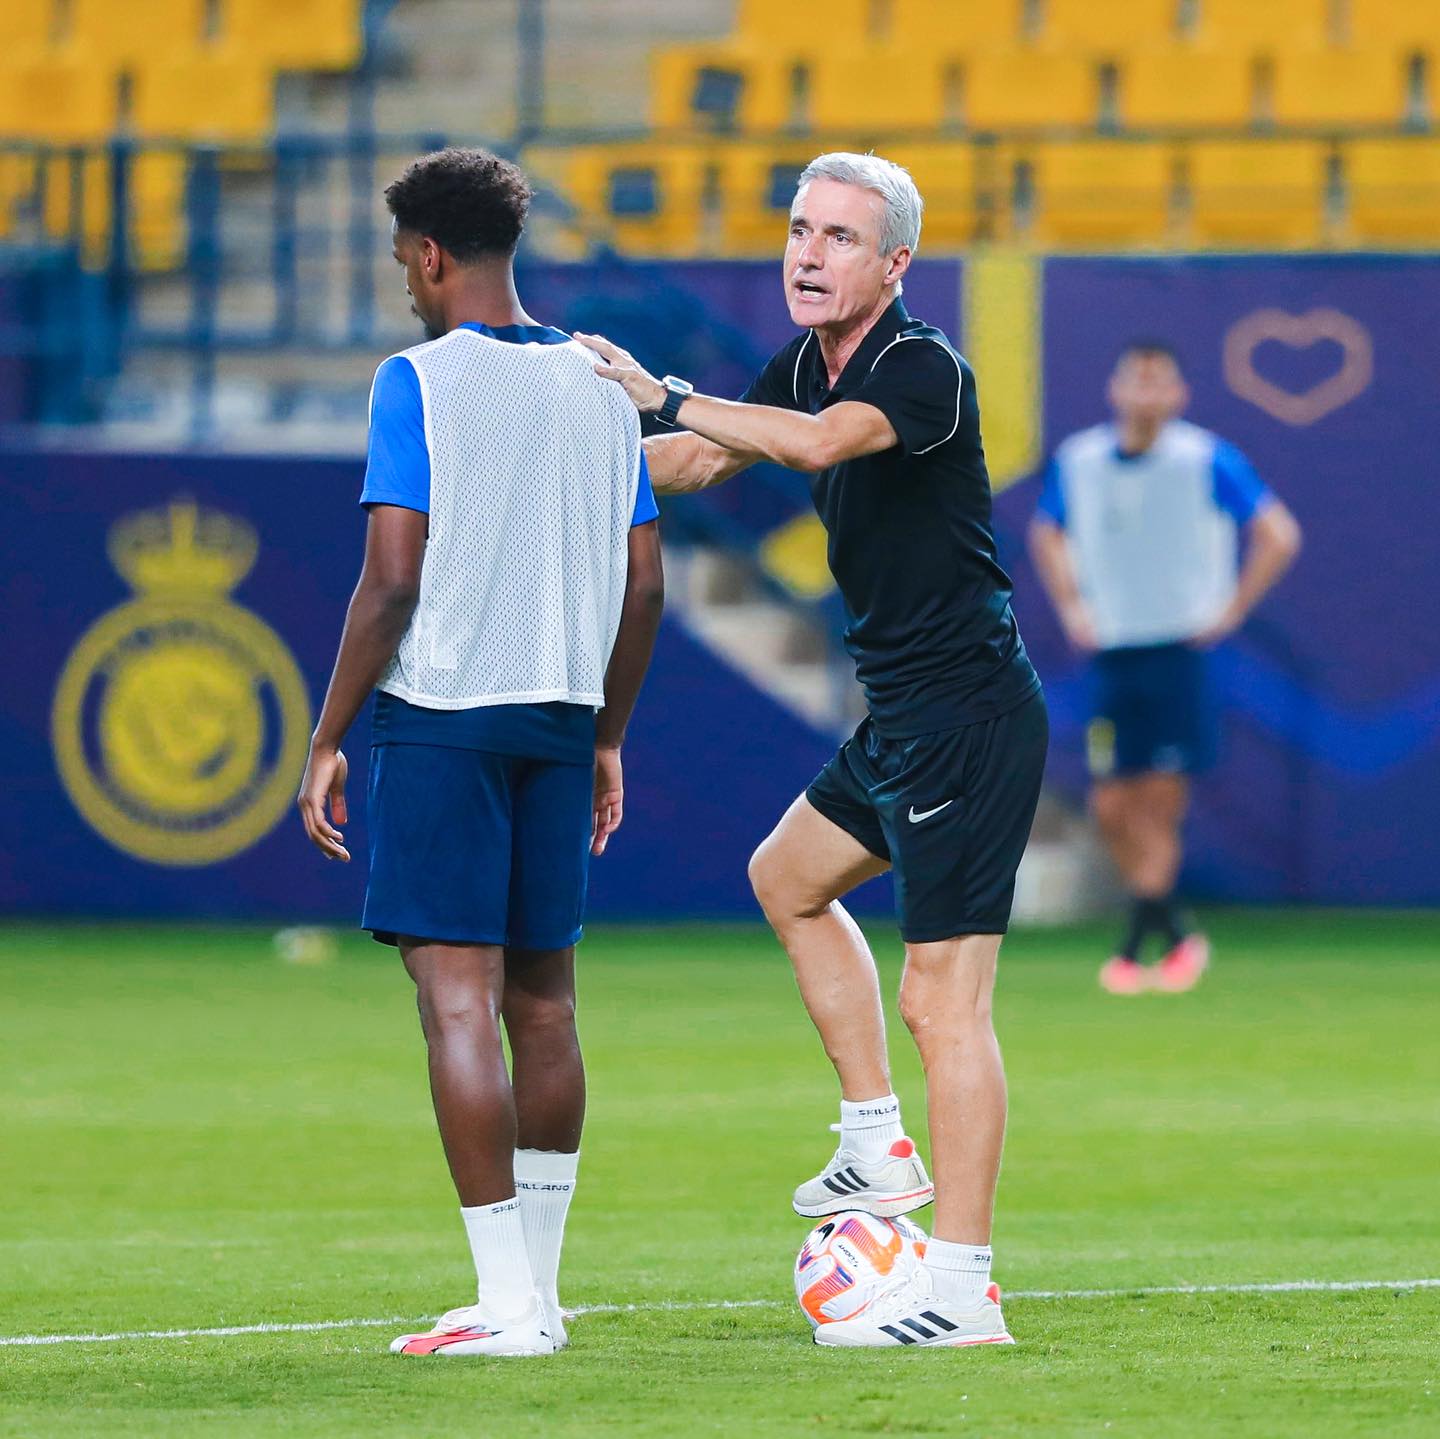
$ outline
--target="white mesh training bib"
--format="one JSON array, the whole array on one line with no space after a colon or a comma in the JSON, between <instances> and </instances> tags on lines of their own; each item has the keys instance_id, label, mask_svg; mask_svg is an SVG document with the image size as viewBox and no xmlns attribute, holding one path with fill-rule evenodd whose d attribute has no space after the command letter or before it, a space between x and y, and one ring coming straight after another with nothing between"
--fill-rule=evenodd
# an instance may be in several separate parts
<instances>
[{"instance_id":1,"label":"white mesh training bib","mask_svg":"<svg viewBox=\"0 0 1440 1439\"><path fill-rule=\"evenodd\" d=\"M403 352L418 376L431 469L429 532L416 611L379 688L424 708L447 709L557 701L602 707L605 674L618 628L627 574L628 537L638 489L641 448L638 416L622 388L593 374L594 356L580 344L513 344L463 328Z\"/></svg>"}]
</instances>

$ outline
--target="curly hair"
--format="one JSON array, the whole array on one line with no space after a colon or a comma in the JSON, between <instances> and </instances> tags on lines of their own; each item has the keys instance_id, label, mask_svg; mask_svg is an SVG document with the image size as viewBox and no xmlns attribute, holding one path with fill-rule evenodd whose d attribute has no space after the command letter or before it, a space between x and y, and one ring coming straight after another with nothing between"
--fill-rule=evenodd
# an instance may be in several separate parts
<instances>
[{"instance_id":1,"label":"curly hair","mask_svg":"<svg viewBox=\"0 0 1440 1439\"><path fill-rule=\"evenodd\" d=\"M385 200L399 227L432 239L463 265L489 257L513 255L523 230L534 190L519 167L484 149L451 147L419 157L385 190Z\"/></svg>"}]
</instances>

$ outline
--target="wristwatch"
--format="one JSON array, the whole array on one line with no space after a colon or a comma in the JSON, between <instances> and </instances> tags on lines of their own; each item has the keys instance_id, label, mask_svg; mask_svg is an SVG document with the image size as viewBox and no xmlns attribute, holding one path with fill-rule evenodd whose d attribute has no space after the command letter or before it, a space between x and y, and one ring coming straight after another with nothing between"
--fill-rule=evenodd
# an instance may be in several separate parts
<instances>
[{"instance_id":1,"label":"wristwatch","mask_svg":"<svg viewBox=\"0 0 1440 1439\"><path fill-rule=\"evenodd\" d=\"M656 418L662 424L672 427L676 424L678 412L684 400L694 393L694 385L671 375L666 375L661 382L667 392L663 406L657 413Z\"/></svg>"}]
</instances>

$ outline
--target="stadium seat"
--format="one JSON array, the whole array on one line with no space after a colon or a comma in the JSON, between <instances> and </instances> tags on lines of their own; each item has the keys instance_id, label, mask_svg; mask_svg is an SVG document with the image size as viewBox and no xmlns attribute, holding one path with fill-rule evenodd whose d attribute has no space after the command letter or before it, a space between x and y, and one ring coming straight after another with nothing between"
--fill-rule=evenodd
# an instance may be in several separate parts
<instances>
[{"instance_id":1,"label":"stadium seat","mask_svg":"<svg viewBox=\"0 0 1440 1439\"><path fill-rule=\"evenodd\" d=\"M997 48L1017 45L1027 39L1025 24L1027 8L1024 0L892 0L889 40L894 46L919 58L970 52L978 48Z\"/></svg>"},{"instance_id":2,"label":"stadium seat","mask_svg":"<svg viewBox=\"0 0 1440 1439\"><path fill-rule=\"evenodd\" d=\"M1176 160L1173 145L1115 140L1082 140L1025 147L1025 158L1030 162L1034 194L1029 235L1043 244L1089 247L1158 244L1168 238L1173 227Z\"/></svg>"},{"instance_id":3,"label":"stadium seat","mask_svg":"<svg viewBox=\"0 0 1440 1439\"><path fill-rule=\"evenodd\" d=\"M882 38L874 33L874 22L883 16L883 7L879 8L870 0L827 0L822 15L806 5L774 4L771 0L739 0L733 32L737 39L756 45L813 54L817 48L817 35L826 45L856 43Z\"/></svg>"},{"instance_id":4,"label":"stadium seat","mask_svg":"<svg viewBox=\"0 0 1440 1439\"><path fill-rule=\"evenodd\" d=\"M893 46L847 51L827 51L816 60L811 89L811 114L814 126L821 131L840 129L927 130L960 120L960 114L951 114L947 98L946 66L929 56L918 56Z\"/></svg>"},{"instance_id":5,"label":"stadium seat","mask_svg":"<svg viewBox=\"0 0 1440 1439\"><path fill-rule=\"evenodd\" d=\"M602 241L625 253L652 255L681 255L694 253L700 247L702 222L707 218L704 205L707 150L699 145L643 142L575 147L561 160L558 179L564 192L577 204L590 242Z\"/></svg>"},{"instance_id":6,"label":"stadium seat","mask_svg":"<svg viewBox=\"0 0 1440 1439\"><path fill-rule=\"evenodd\" d=\"M656 52L652 59L651 114L654 127L664 130L702 130L720 133L775 132L799 120L808 124L808 115L797 114L795 66L809 64L783 51L749 45L706 45L668 47Z\"/></svg>"},{"instance_id":7,"label":"stadium seat","mask_svg":"<svg viewBox=\"0 0 1440 1439\"><path fill-rule=\"evenodd\" d=\"M1440 141L1426 137L1350 141L1342 152L1348 200L1347 215L1350 238L1366 242L1423 244L1433 248L1440 240Z\"/></svg>"},{"instance_id":8,"label":"stadium seat","mask_svg":"<svg viewBox=\"0 0 1440 1439\"><path fill-rule=\"evenodd\" d=\"M1369 48L1390 47L1423 52L1433 55L1440 54L1440 9L1433 0L1349 0L1348 38L1354 45Z\"/></svg>"},{"instance_id":9,"label":"stadium seat","mask_svg":"<svg viewBox=\"0 0 1440 1439\"><path fill-rule=\"evenodd\" d=\"M129 175L130 239L133 261L145 270L165 270L178 266L184 258L187 240L185 194L188 165L186 156L179 151L147 150L133 156Z\"/></svg>"},{"instance_id":10,"label":"stadium seat","mask_svg":"<svg viewBox=\"0 0 1440 1439\"><path fill-rule=\"evenodd\" d=\"M749 143L727 145L717 158L719 187L718 204L719 225L716 234L720 253L761 258L779 257L787 241L789 211L800 173L815 154L815 145L805 142ZM835 148L854 148L855 142L835 141Z\"/></svg>"},{"instance_id":11,"label":"stadium seat","mask_svg":"<svg viewBox=\"0 0 1440 1439\"><path fill-rule=\"evenodd\" d=\"M357 64L363 51L362 0L223 0L223 40L239 51L279 68L305 70L345 70Z\"/></svg>"},{"instance_id":12,"label":"stadium seat","mask_svg":"<svg viewBox=\"0 0 1440 1439\"><path fill-rule=\"evenodd\" d=\"M147 66L136 71L132 94L132 122L137 135L204 142L246 142L263 138L272 128L274 111L274 69L245 51L228 49L204 51L184 60Z\"/></svg>"},{"instance_id":13,"label":"stadium seat","mask_svg":"<svg viewBox=\"0 0 1440 1439\"><path fill-rule=\"evenodd\" d=\"M1330 0L1199 0L1196 39L1202 43L1253 54L1257 52L1279 53L1298 45L1317 45L1333 38Z\"/></svg>"},{"instance_id":14,"label":"stadium seat","mask_svg":"<svg viewBox=\"0 0 1440 1439\"><path fill-rule=\"evenodd\" d=\"M108 139L118 123L119 84L111 68L68 54L30 54L14 58L0 57L0 133L19 138L47 139L62 144L96 143Z\"/></svg>"},{"instance_id":15,"label":"stadium seat","mask_svg":"<svg viewBox=\"0 0 1440 1439\"><path fill-rule=\"evenodd\" d=\"M902 142L886 148L885 155L908 168L924 200L920 253L929 254L969 244L980 234L983 211L979 194L976 147L965 141L942 142Z\"/></svg>"},{"instance_id":16,"label":"stadium seat","mask_svg":"<svg viewBox=\"0 0 1440 1439\"><path fill-rule=\"evenodd\" d=\"M1322 242L1326 229L1326 169L1329 147L1320 141L1283 140L1198 141L1187 148L1191 228L1198 242L1223 246L1306 246Z\"/></svg>"},{"instance_id":17,"label":"stadium seat","mask_svg":"<svg viewBox=\"0 0 1440 1439\"><path fill-rule=\"evenodd\" d=\"M1406 117L1408 93L1407 64L1399 52L1328 47L1321 49L1284 51L1277 56L1273 97L1275 122L1284 125L1308 126L1331 125L1399 125Z\"/></svg>"},{"instance_id":18,"label":"stadium seat","mask_svg":"<svg viewBox=\"0 0 1440 1439\"><path fill-rule=\"evenodd\" d=\"M1095 55L1118 56L1142 46L1158 46L1177 39L1179 8L1175 0L1048 0L1043 7L1043 42L1051 46L1072 48Z\"/></svg>"},{"instance_id":19,"label":"stadium seat","mask_svg":"<svg viewBox=\"0 0 1440 1439\"><path fill-rule=\"evenodd\" d=\"M51 40L52 8L51 0L7 0L0 8L0 52L7 56L14 56L21 52L38 50Z\"/></svg>"},{"instance_id":20,"label":"stadium seat","mask_svg":"<svg viewBox=\"0 0 1440 1439\"><path fill-rule=\"evenodd\" d=\"M977 55L965 68L964 102L966 126L976 130L1026 129L1047 126L1092 126L1098 121L1099 89L1095 63L1075 55L1017 47Z\"/></svg>"},{"instance_id":21,"label":"stadium seat","mask_svg":"<svg viewBox=\"0 0 1440 1439\"><path fill-rule=\"evenodd\" d=\"M149 0L143 4L121 5L112 0L70 0L66 43L98 63L126 67L196 52L205 40L206 0Z\"/></svg>"},{"instance_id":22,"label":"stadium seat","mask_svg":"<svg viewBox=\"0 0 1440 1439\"><path fill-rule=\"evenodd\" d=\"M1170 126L1235 128L1249 124L1255 115L1255 79L1253 61L1243 53L1185 46L1131 53L1122 63L1119 87L1119 119L1126 128L1139 129Z\"/></svg>"}]
</instances>

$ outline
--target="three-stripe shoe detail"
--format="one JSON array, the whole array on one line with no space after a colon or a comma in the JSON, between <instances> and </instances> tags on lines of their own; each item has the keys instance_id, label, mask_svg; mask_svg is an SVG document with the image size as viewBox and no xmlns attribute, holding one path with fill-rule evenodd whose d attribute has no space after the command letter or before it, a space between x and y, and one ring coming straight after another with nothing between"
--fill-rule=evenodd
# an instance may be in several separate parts
<instances>
[{"instance_id":1,"label":"three-stripe shoe detail","mask_svg":"<svg viewBox=\"0 0 1440 1439\"><path fill-rule=\"evenodd\" d=\"M844 1170L837 1171L823 1178L824 1185L834 1193L841 1196L858 1193L871 1187L867 1181L861 1178L852 1166Z\"/></svg>"},{"instance_id":2,"label":"three-stripe shoe detail","mask_svg":"<svg viewBox=\"0 0 1440 1439\"><path fill-rule=\"evenodd\" d=\"M931 1310L923 1311L918 1317L907 1318L899 1322L904 1328L889 1324L879 1326L882 1331L890 1335L901 1343L912 1344L916 1342L915 1338L905 1332L906 1328L925 1339L935 1339L939 1333L955 1331L958 1326Z\"/></svg>"}]
</instances>

